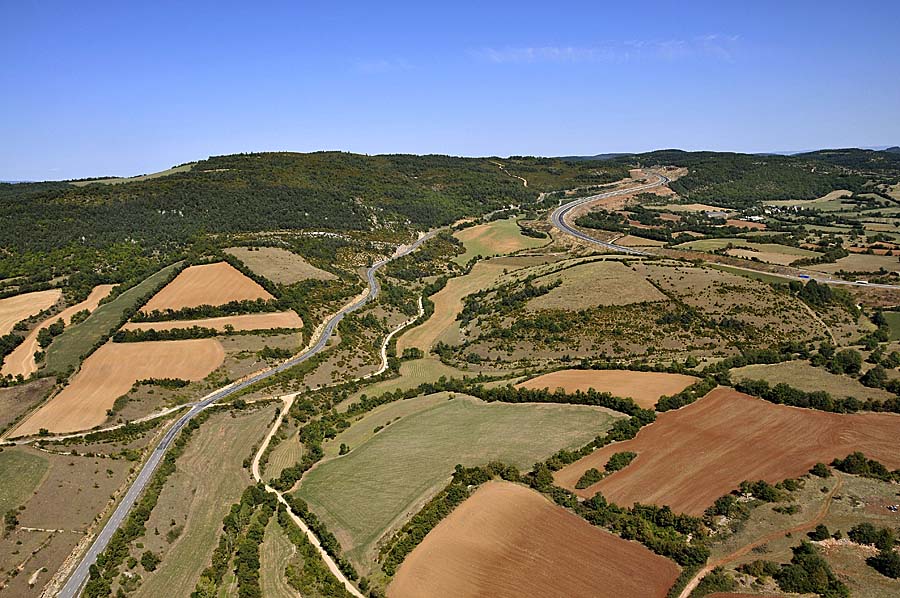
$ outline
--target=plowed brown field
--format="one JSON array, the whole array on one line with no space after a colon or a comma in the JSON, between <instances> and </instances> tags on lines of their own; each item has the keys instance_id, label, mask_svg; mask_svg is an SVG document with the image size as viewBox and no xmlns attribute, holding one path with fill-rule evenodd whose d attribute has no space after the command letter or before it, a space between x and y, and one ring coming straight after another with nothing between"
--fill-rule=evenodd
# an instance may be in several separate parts
<instances>
[{"instance_id":1,"label":"plowed brown field","mask_svg":"<svg viewBox=\"0 0 900 598\"><path fill-rule=\"evenodd\" d=\"M281 328L294 329L303 327L302 319L293 311L286 312L264 313L259 313L192 320L184 320L157 322L134 322L126 323L121 329L126 330L164 330L183 329L195 327L212 328L223 332L226 325L231 325L235 331L260 330Z\"/></svg>"},{"instance_id":2,"label":"plowed brown field","mask_svg":"<svg viewBox=\"0 0 900 598\"><path fill-rule=\"evenodd\" d=\"M554 504L533 490L508 482L487 482L443 520L405 560L388 589L389 598L407 598L427 596L451 596L458 598L490 596L499 598L529 596L644 598L663 597L679 575L679 566L635 542L629 542L591 525L579 517Z\"/></svg>"},{"instance_id":3,"label":"plowed brown field","mask_svg":"<svg viewBox=\"0 0 900 598\"><path fill-rule=\"evenodd\" d=\"M54 305L60 299L62 292L59 288L49 290L33 292L0 299L0 337L11 332L16 323Z\"/></svg>"},{"instance_id":4,"label":"plowed brown field","mask_svg":"<svg viewBox=\"0 0 900 598\"><path fill-rule=\"evenodd\" d=\"M261 299L268 300L274 298L265 289L226 262L191 266L182 271L172 282L167 285L144 306L141 311L147 313L157 310L171 309L175 310L203 305L220 305L233 301Z\"/></svg>"},{"instance_id":5,"label":"plowed brown field","mask_svg":"<svg viewBox=\"0 0 900 598\"><path fill-rule=\"evenodd\" d=\"M900 452L897 447L900 436L900 415L884 413L836 414L772 404L727 388L718 388L689 406L661 414L656 422L642 429L634 439L608 445L555 473L556 483L583 497L590 497L599 490L612 502L630 506L635 502L669 505L675 511L698 515L717 498L738 487L741 481L762 479L771 483L804 474L817 462L827 462L855 451L861 451L892 469L900 468ZM580 476L591 467L602 469L611 454L627 450L639 454L630 465L583 490L576 490L575 485Z\"/></svg>"},{"instance_id":6,"label":"plowed brown field","mask_svg":"<svg viewBox=\"0 0 900 598\"><path fill-rule=\"evenodd\" d=\"M87 359L70 384L19 426L11 435L18 436L35 434L42 428L58 433L86 430L105 422L107 410L111 408L116 399L127 392L136 381L151 378L177 378L189 380L201 380L217 368L224 361L224 350L216 339L194 339L192 340L105 344Z\"/></svg>"},{"instance_id":7,"label":"plowed brown field","mask_svg":"<svg viewBox=\"0 0 900 598\"><path fill-rule=\"evenodd\" d=\"M697 378L687 375L656 372L646 372L623 370L559 370L519 383L517 387L533 389L547 388L552 391L562 387L568 394L578 390L585 391L592 388L600 392L608 392L615 396L632 398L640 407L652 409L661 396L676 394L697 381Z\"/></svg>"},{"instance_id":8,"label":"plowed brown field","mask_svg":"<svg viewBox=\"0 0 900 598\"><path fill-rule=\"evenodd\" d=\"M39 350L38 335L41 329L61 319L69 326L72 316L79 311L86 310L93 312L97 307L102 299L109 295L115 285L109 284L97 285L85 300L64 310L58 314L47 319L34 329L16 349L4 360L1 372L3 376L10 375L15 376L21 374L24 378L38 370L34 358L34 353Z\"/></svg>"}]
</instances>

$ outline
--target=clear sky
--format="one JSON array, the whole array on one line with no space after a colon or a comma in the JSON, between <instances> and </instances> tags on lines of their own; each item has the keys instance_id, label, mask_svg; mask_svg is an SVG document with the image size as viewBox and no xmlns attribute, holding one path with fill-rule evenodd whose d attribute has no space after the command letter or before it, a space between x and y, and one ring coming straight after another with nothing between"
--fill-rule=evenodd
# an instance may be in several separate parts
<instances>
[{"instance_id":1,"label":"clear sky","mask_svg":"<svg viewBox=\"0 0 900 598\"><path fill-rule=\"evenodd\" d=\"M268 150L439 153L463 155L569 155L667 148L766 151L900 144L900 2L894 0L845 2L785 0L634 2L465 2L306 1L282 2L121 2L0 0L0 180L35 180L146 173L214 154Z\"/></svg>"}]
</instances>

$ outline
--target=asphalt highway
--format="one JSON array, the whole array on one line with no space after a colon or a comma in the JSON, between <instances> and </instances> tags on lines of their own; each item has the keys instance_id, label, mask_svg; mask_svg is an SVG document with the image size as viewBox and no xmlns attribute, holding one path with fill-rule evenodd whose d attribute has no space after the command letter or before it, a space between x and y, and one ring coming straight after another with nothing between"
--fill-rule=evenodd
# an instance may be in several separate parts
<instances>
[{"instance_id":1,"label":"asphalt highway","mask_svg":"<svg viewBox=\"0 0 900 598\"><path fill-rule=\"evenodd\" d=\"M81 592L89 577L91 567L108 544L113 534L123 523L135 503L147 485L167 450L183 427L196 415L212 404L264 379L304 362L324 349L337 326L346 315L357 310L378 296L380 286L375 275L378 270L392 260L410 253L439 231L431 231L389 258L377 262L368 268L366 274L369 290L366 296L340 310L328 321L316 343L305 352L284 362L276 367L263 371L243 380L224 387L205 397L194 405L171 426L159 442L110 518L98 535L58 594L59 598L76 598Z\"/></svg>"}]
</instances>

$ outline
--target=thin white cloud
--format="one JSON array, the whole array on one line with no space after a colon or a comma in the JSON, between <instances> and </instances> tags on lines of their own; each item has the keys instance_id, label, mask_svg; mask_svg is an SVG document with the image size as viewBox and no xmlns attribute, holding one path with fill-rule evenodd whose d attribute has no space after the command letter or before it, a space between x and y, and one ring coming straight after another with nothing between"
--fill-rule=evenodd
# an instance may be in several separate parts
<instances>
[{"instance_id":1,"label":"thin white cloud","mask_svg":"<svg viewBox=\"0 0 900 598\"><path fill-rule=\"evenodd\" d=\"M734 35L710 34L689 39L657 40L632 40L588 46L528 46L495 48L489 47L471 51L470 54L478 60L496 64L565 63L618 63L643 60L676 61L685 59L703 57L732 62L740 37Z\"/></svg>"}]
</instances>

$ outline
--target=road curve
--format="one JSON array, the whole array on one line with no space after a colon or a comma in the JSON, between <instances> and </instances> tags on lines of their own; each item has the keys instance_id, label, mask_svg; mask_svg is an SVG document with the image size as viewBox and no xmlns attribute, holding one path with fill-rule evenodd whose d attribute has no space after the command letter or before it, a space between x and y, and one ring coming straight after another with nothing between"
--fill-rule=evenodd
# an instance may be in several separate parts
<instances>
[{"instance_id":1,"label":"road curve","mask_svg":"<svg viewBox=\"0 0 900 598\"><path fill-rule=\"evenodd\" d=\"M212 404L251 385L304 362L323 350L338 325L345 316L359 309L379 295L380 286L374 274L391 260L410 254L439 231L435 230L422 236L411 244L398 250L393 256L376 262L369 267L366 273L369 289L366 295L344 307L328 321L316 343L300 355L292 358L273 368L263 371L237 382L228 385L208 395L194 405L171 426L157 445L112 515L83 557L57 596L61 598L77 598L89 577L90 568L109 543L112 535L121 525L151 478L166 452L184 426L199 413Z\"/></svg>"},{"instance_id":2,"label":"road curve","mask_svg":"<svg viewBox=\"0 0 900 598\"><path fill-rule=\"evenodd\" d=\"M620 253L635 255L650 255L643 251L599 240L575 228L566 221L566 216L578 206L598 200L655 188L669 183L670 179L662 175L655 174L658 180L654 182L641 185L607 192L580 198L560 206L553 211L550 217L552 224L558 229L579 239L602 247L608 250Z\"/></svg>"},{"instance_id":3,"label":"road curve","mask_svg":"<svg viewBox=\"0 0 900 598\"><path fill-rule=\"evenodd\" d=\"M562 205L555 209L550 216L551 222L556 228L581 240L615 252L633 255L651 256L652 253L599 240L575 228L566 221L566 216L577 207L597 200L654 188L669 183L670 178L656 174L658 181L640 186L616 190L581 198ZM811 271L809 275L794 275L768 272L763 270L757 270L748 266L739 268L744 270L766 274L792 280L803 282L814 280L818 283L868 288L889 289L900 289L900 285L874 283L850 281L820 275Z\"/></svg>"}]
</instances>

